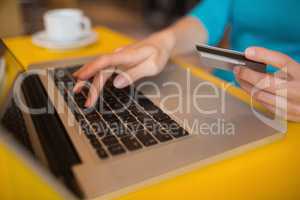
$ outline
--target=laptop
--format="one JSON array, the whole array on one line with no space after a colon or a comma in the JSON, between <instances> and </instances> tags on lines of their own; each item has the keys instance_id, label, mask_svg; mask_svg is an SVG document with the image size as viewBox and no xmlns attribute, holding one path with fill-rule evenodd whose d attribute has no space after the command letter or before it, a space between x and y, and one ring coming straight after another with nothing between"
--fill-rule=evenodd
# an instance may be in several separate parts
<instances>
[{"instance_id":1,"label":"laptop","mask_svg":"<svg viewBox=\"0 0 300 200\"><path fill-rule=\"evenodd\" d=\"M88 199L109 199L156 182L215 162L282 138L284 134L277 131L262 121L249 105L236 98L214 84L196 76L188 69L170 62L163 72L154 77L146 78L124 89L118 89L113 86L113 77L106 83L95 106L89 108L83 107L89 91L89 84L92 80L87 81L86 87L78 94L71 92L76 80L72 77L72 73L83 65L63 64L60 60L59 65L49 66L45 69L42 63L39 69L30 70L21 74L15 82L13 100L21 111L27 131L30 145L34 155L52 175L65 184L66 188L79 198ZM1 47L6 48L2 40Z\"/></svg>"}]
</instances>

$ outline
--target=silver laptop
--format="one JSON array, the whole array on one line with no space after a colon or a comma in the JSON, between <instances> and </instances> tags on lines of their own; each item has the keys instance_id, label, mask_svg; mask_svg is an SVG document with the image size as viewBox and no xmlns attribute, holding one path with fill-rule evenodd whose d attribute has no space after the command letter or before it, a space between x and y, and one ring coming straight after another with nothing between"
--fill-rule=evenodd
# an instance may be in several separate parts
<instances>
[{"instance_id":1,"label":"silver laptop","mask_svg":"<svg viewBox=\"0 0 300 200\"><path fill-rule=\"evenodd\" d=\"M87 199L102 198L106 199L118 196L132 190L187 171L196 168L218 161L283 137L284 134L280 133L262 120L257 115L269 116L253 110L250 106L229 94L212 83L200 79L192 74L189 70L172 63L168 64L164 71L157 76L145 79L129 87L122 89L115 88L112 83L112 79L107 82L96 104L91 108L85 108L84 104L89 90L89 83L78 95L72 92L75 81L71 74L82 66L75 66L60 62L46 69L42 63L39 68L20 75L15 84L15 90L14 100L23 114L32 148L35 154L47 168L67 186L78 197Z\"/></svg>"}]
</instances>

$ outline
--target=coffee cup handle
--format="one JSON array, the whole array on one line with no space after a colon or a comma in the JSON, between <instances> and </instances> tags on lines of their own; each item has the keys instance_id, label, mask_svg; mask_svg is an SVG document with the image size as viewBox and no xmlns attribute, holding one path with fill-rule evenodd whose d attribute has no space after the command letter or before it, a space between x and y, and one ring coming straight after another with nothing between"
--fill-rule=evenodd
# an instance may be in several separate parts
<instances>
[{"instance_id":1,"label":"coffee cup handle","mask_svg":"<svg viewBox=\"0 0 300 200\"><path fill-rule=\"evenodd\" d=\"M89 18L85 16L82 18L81 24L82 28L82 34L85 35L89 34L91 29L91 22Z\"/></svg>"}]
</instances>

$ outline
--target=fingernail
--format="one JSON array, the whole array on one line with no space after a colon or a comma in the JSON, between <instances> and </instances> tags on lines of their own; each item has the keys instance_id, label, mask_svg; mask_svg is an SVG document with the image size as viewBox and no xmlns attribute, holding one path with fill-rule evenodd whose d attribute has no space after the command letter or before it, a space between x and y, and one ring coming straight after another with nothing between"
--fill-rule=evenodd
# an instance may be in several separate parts
<instances>
[{"instance_id":1,"label":"fingernail","mask_svg":"<svg viewBox=\"0 0 300 200\"><path fill-rule=\"evenodd\" d=\"M79 91L78 92L79 86L78 82L77 84L76 82L75 86L74 86L72 91L74 92L72 93L78 93Z\"/></svg>"},{"instance_id":2,"label":"fingernail","mask_svg":"<svg viewBox=\"0 0 300 200\"><path fill-rule=\"evenodd\" d=\"M116 78L114 82L114 86L117 88L123 88L129 84L128 80L125 78L121 76L121 77Z\"/></svg>"},{"instance_id":3,"label":"fingernail","mask_svg":"<svg viewBox=\"0 0 300 200\"><path fill-rule=\"evenodd\" d=\"M85 103L85 106L86 108L90 107L91 102L90 98L88 98Z\"/></svg>"},{"instance_id":4,"label":"fingernail","mask_svg":"<svg viewBox=\"0 0 300 200\"><path fill-rule=\"evenodd\" d=\"M233 71L236 76L238 76L240 72L240 67L234 67Z\"/></svg>"},{"instance_id":5,"label":"fingernail","mask_svg":"<svg viewBox=\"0 0 300 200\"><path fill-rule=\"evenodd\" d=\"M256 52L255 51L253 48L250 48L246 49L246 55L249 57L255 57Z\"/></svg>"}]
</instances>

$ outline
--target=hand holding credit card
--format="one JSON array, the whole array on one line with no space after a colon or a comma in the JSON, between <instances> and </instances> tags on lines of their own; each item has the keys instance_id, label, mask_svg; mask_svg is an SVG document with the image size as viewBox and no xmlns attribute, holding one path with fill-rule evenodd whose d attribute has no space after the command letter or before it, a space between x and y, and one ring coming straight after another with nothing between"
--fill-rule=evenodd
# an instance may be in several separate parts
<instances>
[{"instance_id":1,"label":"hand holding credit card","mask_svg":"<svg viewBox=\"0 0 300 200\"><path fill-rule=\"evenodd\" d=\"M201 64L208 67L226 69L233 69L233 67L238 66L243 66L259 72L266 72L266 64L250 60L246 58L244 54L240 52L227 49L219 48L206 45L202 44L200 44L195 46L201 58Z\"/></svg>"}]
</instances>

